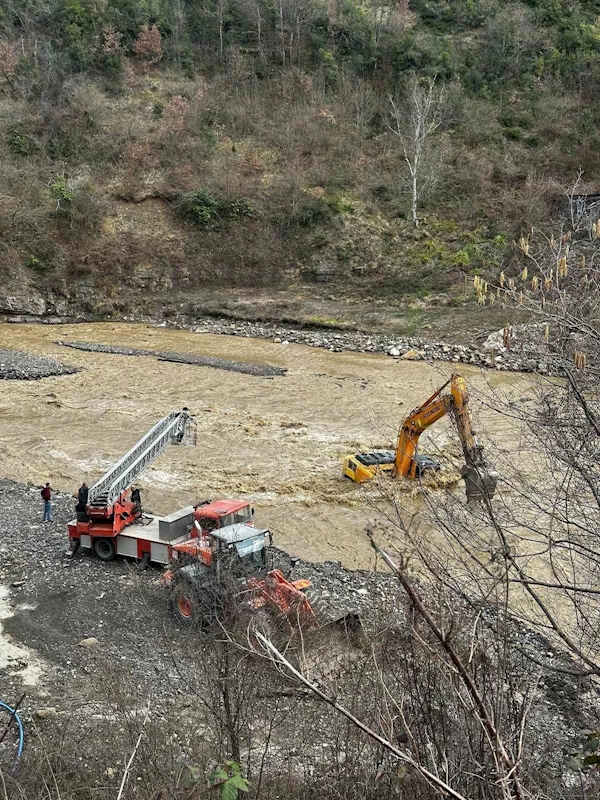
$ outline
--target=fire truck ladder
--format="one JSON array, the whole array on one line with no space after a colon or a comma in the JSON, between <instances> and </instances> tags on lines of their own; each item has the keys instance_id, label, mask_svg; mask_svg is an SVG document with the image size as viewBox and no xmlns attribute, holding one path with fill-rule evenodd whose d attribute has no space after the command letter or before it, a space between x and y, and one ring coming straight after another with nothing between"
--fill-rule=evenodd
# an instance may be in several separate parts
<instances>
[{"instance_id":1,"label":"fire truck ladder","mask_svg":"<svg viewBox=\"0 0 600 800\"><path fill-rule=\"evenodd\" d=\"M149 465L172 443L196 444L195 423L186 409L180 412L172 412L159 422L89 489L88 506L109 508L136 480Z\"/></svg>"}]
</instances>

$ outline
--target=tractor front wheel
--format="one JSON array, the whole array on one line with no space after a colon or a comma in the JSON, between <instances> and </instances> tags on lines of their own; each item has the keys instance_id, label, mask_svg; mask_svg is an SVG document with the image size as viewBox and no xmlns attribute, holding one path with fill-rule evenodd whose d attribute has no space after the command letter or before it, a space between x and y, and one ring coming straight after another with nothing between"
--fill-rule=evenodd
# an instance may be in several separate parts
<instances>
[{"instance_id":1,"label":"tractor front wheel","mask_svg":"<svg viewBox=\"0 0 600 800\"><path fill-rule=\"evenodd\" d=\"M238 615L236 627L238 639L243 646L250 645L252 650L264 651L264 646L255 634L259 633L267 639L277 645L277 628L270 614L265 608L255 609L246 608Z\"/></svg>"},{"instance_id":2,"label":"tractor front wheel","mask_svg":"<svg viewBox=\"0 0 600 800\"><path fill-rule=\"evenodd\" d=\"M93 547L95 555L101 560L107 562L112 561L116 555L115 539L101 538L94 539L94 545Z\"/></svg>"}]
</instances>

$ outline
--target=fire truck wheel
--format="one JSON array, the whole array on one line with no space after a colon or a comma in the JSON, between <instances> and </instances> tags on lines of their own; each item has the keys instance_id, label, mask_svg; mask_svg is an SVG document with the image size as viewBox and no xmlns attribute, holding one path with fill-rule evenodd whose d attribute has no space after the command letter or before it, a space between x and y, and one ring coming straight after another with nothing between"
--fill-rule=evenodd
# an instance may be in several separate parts
<instances>
[{"instance_id":1,"label":"fire truck wheel","mask_svg":"<svg viewBox=\"0 0 600 800\"><path fill-rule=\"evenodd\" d=\"M99 559L106 562L111 561L115 558L116 552L115 543L113 539L99 538L94 540L94 552Z\"/></svg>"},{"instance_id":2,"label":"fire truck wheel","mask_svg":"<svg viewBox=\"0 0 600 800\"><path fill-rule=\"evenodd\" d=\"M198 626L202 621L202 614L198 597L194 588L184 581L180 581L174 586L171 595L171 602L173 612L178 621L187 626Z\"/></svg>"}]
</instances>

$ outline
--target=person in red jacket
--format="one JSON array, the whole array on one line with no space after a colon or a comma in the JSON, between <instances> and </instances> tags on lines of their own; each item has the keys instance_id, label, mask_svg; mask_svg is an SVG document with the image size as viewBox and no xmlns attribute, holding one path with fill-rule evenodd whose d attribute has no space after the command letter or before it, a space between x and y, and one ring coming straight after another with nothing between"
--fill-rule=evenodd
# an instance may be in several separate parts
<instances>
[{"instance_id":1,"label":"person in red jacket","mask_svg":"<svg viewBox=\"0 0 600 800\"><path fill-rule=\"evenodd\" d=\"M43 522L52 522L52 491L49 481L41 491L41 496L44 502L44 511Z\"/></svg>"}]
</instances>

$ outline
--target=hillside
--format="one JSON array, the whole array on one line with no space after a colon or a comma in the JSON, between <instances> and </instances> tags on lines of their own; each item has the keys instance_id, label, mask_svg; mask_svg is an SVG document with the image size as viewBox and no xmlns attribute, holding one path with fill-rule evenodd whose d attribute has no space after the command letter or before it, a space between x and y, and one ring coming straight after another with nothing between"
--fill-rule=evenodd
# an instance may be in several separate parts
<instances>
[{"instance_id":1,"label":"hillside","mask_svg":"<svg viewBox=\"0 0 600 800\"><path fill-rule=\"evenodd\" d=\"M349 0L207 0L203 3L160 0L11 0L0 7L0 312L93 316L218 312L328 324L360 324L371 318L409 331L426 320L439 325L438 307L472 305L468 278L501 262L522 225L547 220L563 187L573 184L581 167L585 186L595 186L600 111L593 95L600 72L600 2L465 0L400 0L395 6ZM410 86L415 77L422 83L435 76L441 123L426 143L418 228L411 223L407 167L391 113L393 97L404 135L410 135Z\"/></svg>"}]
</instances>

